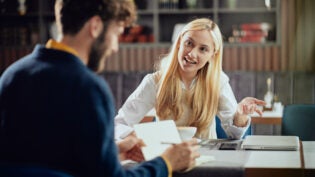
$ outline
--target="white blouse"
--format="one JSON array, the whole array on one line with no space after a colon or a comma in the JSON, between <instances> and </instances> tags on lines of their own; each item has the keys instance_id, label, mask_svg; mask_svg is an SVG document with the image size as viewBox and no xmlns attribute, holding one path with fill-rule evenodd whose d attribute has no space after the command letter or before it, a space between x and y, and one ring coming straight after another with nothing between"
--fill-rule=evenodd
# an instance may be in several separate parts
<instances>
[{"instance_id":1,"label":"white blouse","mask_svg":"<svg viewBox=\"0 0 315 177\"><path fill-rule=\"evenodd\" d=\"M146 75L140 84L132 94L128 98L121 108L119 109L118 113L115 118L115 138L118 140L126 136L134 130L132 128L134 124L138 124L143 118L150 110L154 109L155 105L157 90L158 89L154 79L154 74L152 73ZM222 71L220 82L221 86L220 90L219 105L217 116L220 118L222 127L225 131L228 137L235 139L240 139L248 128L250 124L250 118L246 127L236 127L233 123L233 118L237 108L237 103L234 95L230 85L228 76ZM183 117L175 122L177 126L181 126L185 125L188 121L189 117L188 111L191 111L188 109L184 110ZM217 139L216 129L216 125L214 118L209 130L209 139ZM185 89L184 84L182 84L184 89Z\"/></svg>"}]
</instances>

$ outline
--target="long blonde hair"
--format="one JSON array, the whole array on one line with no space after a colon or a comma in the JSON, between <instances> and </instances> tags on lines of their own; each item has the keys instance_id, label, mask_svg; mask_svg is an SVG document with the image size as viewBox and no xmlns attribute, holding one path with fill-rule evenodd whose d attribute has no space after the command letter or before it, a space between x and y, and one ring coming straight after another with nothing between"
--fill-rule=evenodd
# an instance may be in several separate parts
<instances>
[{"instance_id":1,"label":"long blonde hair","mask_svg":"<svg viewBox=\"0 0 315 177\"><path fill-rule=\"evenodd\" d=\"M197 136L202 137L207 137L209 132L209 128L217 112L220 92L220 76L222 69L222 57L223 49L222 36L219 28L214 22L206 18L202 18L191 21L184 27L171 48L169 54L162 59L158 66L158 71L156 74L156 80L159 86L158 88L156 106L156 112L160 119L166 119L171 117L175 120L178 120L182 116L183 110L182 104L183 94L187 94L188 102L192 112L191 117L187 126L193 126L197 127ZM197 73L195 85L188 93L185 93L182 89L179 72L179 64L177 58L181 39L187 31L199 31L201 30L207 30L211 34L214 44L214 53L213 60L208 62L204 67L200 69Z\"/></svg>"}]
</instances>

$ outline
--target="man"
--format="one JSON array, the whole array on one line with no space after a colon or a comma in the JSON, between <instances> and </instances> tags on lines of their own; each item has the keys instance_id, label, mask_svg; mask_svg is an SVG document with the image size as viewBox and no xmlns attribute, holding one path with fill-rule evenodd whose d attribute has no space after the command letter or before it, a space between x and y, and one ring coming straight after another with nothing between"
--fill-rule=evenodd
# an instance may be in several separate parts
<instances>
[{"instance_id":1,"label":"man","mask_svg":"<svg viewBox=\"0 0 315 177\"><path fill-rule=\"evenodd\" d=\"M118 37L123 31L125 26L129 25L135 18L135 7L131 1L115 0L57 0L55 5L56 19L63 37L58 42L51 40L45 46L37 45L31 54L21 59L8 68L0 79L0 164L6 164L34 166L41 166L56 169L67 172L75 176L95 177L104 176L151 176L164 177L171 175L171 171L181 170L191 167L199 155L195 140L171 146L159 157L147 162L141 163L137 167L125 170L120 164L114 137L114 113L113 100L108 87L105 82L85 66L87 65L95 71L102 69L105 58L114 52L118 52ZM131 145L127 144L120 149L120 157L125 158L128 153L138 142L134 140Z\"/></svg>"}]
</instances>

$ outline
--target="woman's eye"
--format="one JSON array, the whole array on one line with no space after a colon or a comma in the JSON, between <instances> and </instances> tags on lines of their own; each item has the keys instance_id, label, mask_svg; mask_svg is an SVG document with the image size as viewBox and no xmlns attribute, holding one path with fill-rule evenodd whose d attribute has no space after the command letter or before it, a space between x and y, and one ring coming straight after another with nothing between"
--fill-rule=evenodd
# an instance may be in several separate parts
<instances>
[{"instance_id":1,"label":"woman's eye","mask_svg":"<svg viewBox=\"0 0 315 177\"><path fill-rule=\"evenodd\" d=\"M201 47L200 50L202 52L207 52L209 50L205 47Z\"/></svg>"},{"instance_id":2,"label":"woman's eye","mask_svg":"<svg viewBox=\"0 0 315 177\"><path fill-rule=\"evenodd\" d=\"M185 46L192 46L192 42L190 41L186 41L185 44Z\"/></svg>"}]
</instances>

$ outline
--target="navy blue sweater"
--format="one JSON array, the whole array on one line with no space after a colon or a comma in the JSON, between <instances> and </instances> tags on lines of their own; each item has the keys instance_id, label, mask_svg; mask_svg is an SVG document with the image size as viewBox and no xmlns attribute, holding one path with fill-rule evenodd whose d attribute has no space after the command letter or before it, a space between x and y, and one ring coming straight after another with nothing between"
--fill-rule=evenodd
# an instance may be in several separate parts
<instances>
[{"instance_id":1,"label":"navy blue sweater","mask_svg":"<svg viewBox=\"0 0 315 177\"><path fill-rule=\"evenodd\" d=\"M58 169L79 177L94 177L109 176L113 177L136 176L149 176L164 177L168 175L165 162L159 157L153 160L139 165L131 169L125 170L120 164L116 145L114 139L114 105L111 93L105 81L88 69L76 56L62 51L51 49L38 45L31 54L21 59L9 67L3 74L0 79L0 164L16 164L40 166Z\"/></svg>"}]
</instances>

